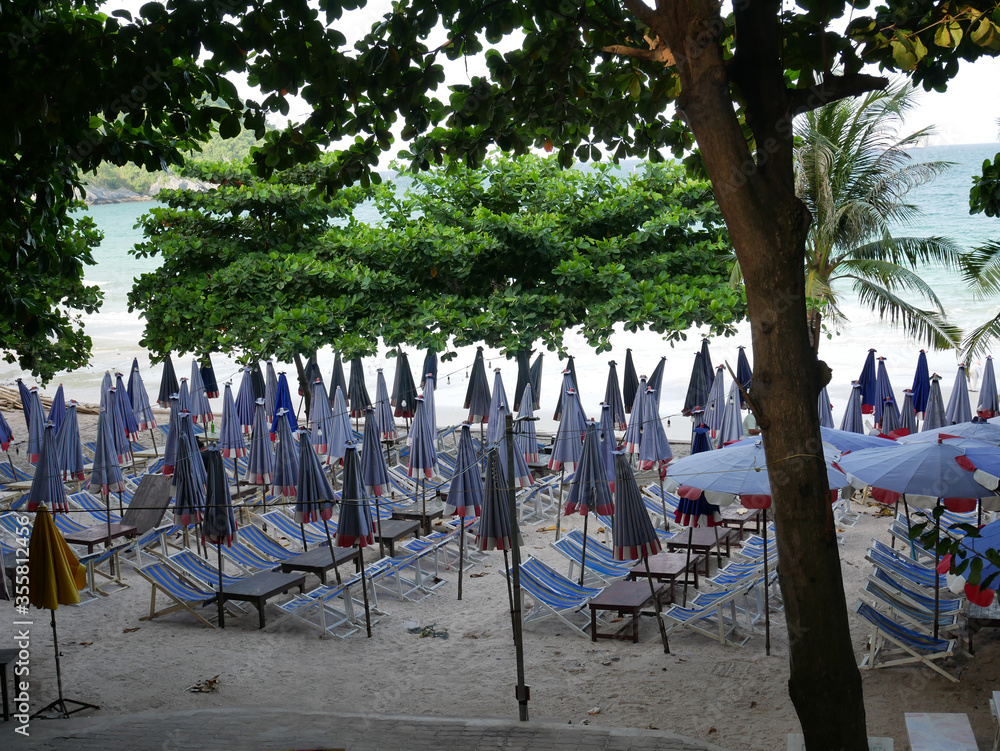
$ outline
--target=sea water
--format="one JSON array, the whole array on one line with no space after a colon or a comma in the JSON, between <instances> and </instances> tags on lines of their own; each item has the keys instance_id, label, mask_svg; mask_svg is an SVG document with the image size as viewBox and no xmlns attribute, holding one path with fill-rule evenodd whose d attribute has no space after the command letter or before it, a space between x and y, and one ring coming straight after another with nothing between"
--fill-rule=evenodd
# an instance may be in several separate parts
<instances>
[{"instance_id":1,"label":"sea water","mask_svg":"<svg viewBox=\"0 0 1000 751\"><path fill-rule=\"evenodd\" d=\"M157 392L162 365L151 365L148 352L139 345L145 323L138 312L129 312L127 296L135 277L156 268L160 260L135 258L128 252L142 237L136 223L155 203L126 203L91 207L88 211L105 235L94 254L97 265L87 268L86 279L102 288L106 298L99 313L83 317L86 330L93 340L93 358L88 368L59 375L43 392L51 393L63 382L68 396L83 402L97 402L103 372L118 370L127 375L136 357L152 400ZM690 421L680 415L694 359L703 332L696 329L686 332L687 340L671 345L652 332L629 333L620 331L613 337L614 352L596 356L579 334L567 332L567 352L574 356L582 405L589 416L599 417L599 404L604 397L609 360L617 361L619 377L624 370L625 348L631 348L638 373L649 374L663 355L667 358L661 398L661 413L669 438L681 440L690 437ZM982 162L1000 151L1000 144L943 146L914 149L911 155L918 161L942 160L955 163L946 173L910 194L922 213L910 226L897 228L896 236L944 236L967 248L1000 237L1000 219L968 214L968 197L972 176L979 173ZM887 358L888 373L900 403L903 389L911 385L920 344L860 307L850 292L850 280L841 280L842 308L849 320L840 331L820 344L820 355L833 369L833 380L828 388L838 426L853 380L857 378L869 347ZM978 299L955 272L931 266L921 272L939 296L951 321L967 330L997 313L999 298ZM459 348L457 358L440 365L436 400L439 424L457 423L466 417L462 406L475 347ZM538 430L554 430L557 424L551 419L565 361L545 351ZM734 337L717 337L710 342L713 364L729 363L735 371L738 345L745 345L752 359L749 324L741 323ZM948 398L956 372L955 352L928 352L931 371L941 374L944 399ZM516 364L496 351L485 350L491 388L494 368L499 368L510 399L516 382ZM369 392L375 397L376 369L382 367L390 389L396 362L383 354L363 359ZM241 368L233 359L215 354L213 360L220 383L234 378L234 394ZM19 375L32 384L31 376L5 364L0 367L0 382L9 384ZM319 364L327 379L332 368L333 352L328 347L319 353ZM192 356L173 357L178 377L190 374ZM971 388L977 390L982 370L982 361L970 362ZM415 379L423 362L423 353L407 349ZM377 220L372 208L362 206L358 217L369 222ZM293 376L295 367L278 365ZM972 392L973 409L978 395Z\"/></svg>"}]
</instances>

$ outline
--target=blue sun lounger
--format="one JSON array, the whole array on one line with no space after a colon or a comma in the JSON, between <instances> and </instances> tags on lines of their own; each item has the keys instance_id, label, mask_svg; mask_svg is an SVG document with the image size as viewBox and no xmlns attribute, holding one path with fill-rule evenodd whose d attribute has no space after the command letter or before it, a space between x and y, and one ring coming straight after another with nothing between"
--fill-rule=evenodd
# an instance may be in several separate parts
<instances>
[{"instance_id":1,"label":"blue sun lounger","mask_svg":"<svg viewBox=\"0 0 1000 751\"><path fill-rule=\"evenodd\" d=\"M923 664L953 682L958 682L957 678L933 661L946 659L952 656L956 641L932 637L915 631L881 613L860 599L853 609L855 614L870 624L874 630L869 639L868 652L858 667L872 669L911 664Z\"/></svg>"},{"instance_id":2,"label":"blue sun lounger","mask_svg":"<svg viewBox=\"0 0 1000 751\"><path fill-rule=\"evenodd\" d=\"M151 583L152 588L149 614L140 618L140 620L149 620L164 615L176 612L187 612L210 628L216 627L207 618L195 610L196 607L203 608L215 601L215 592L203 588L184 579L164 563L155 563L135 569L136 573ZM173 604L159 610L156 609L156 596L158 591L166 596Z\"/></svg>"}]
</instances>

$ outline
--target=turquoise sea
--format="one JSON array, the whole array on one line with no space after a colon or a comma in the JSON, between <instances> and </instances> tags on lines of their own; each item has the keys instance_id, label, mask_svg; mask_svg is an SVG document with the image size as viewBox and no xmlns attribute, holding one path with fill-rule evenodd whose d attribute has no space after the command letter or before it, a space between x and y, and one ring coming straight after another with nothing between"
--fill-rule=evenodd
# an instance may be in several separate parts
<instances>
[{"instance_id":1,"label":"turquoise sea","mask_svg":"<svg viewBox=\"0 0 1000 751\"><path fill-rule=\"evenodd\" d=\"M131 203L91 207L89 211L106 236L95 255L97 264L88 270L87 278L105 291L105 302L100 314L85 317L85 325L94 342L94 355L90 368L61 376L45 390L51 393L61 381L70 396L84 402L97 402L100 382L106 369L118 369L127 374L133 358L138 357L147 389L155 395L162 367L150 365L148 355L138 344L143 332L143 319L127 310L127 293L135 276L156 267L157 260L133 258L127 251L142 237L134 224L153 204ZM947 173L910 195L923 214L911 227L900 228L897 234L948 236L966 248L1000 236L1000 220L968 213L968 194L972 174L978 174L982 161L1000 151L1000 143L928 147L912 151L915 160L942 160L955 163ZM672 347L653 333L617 334L615 354L594 355L580 337L567 336L569 351L575 358L583 404L589 415L599 416L598 405L604 394L608 360L615 359L623 367L626 347L631 347L639 373L649 373L663 355L668 358L660 411L669 421L668 436L679 440L689 437L690 421L679 416L695 352L700 343L699 331L689 331L688 340ZM846 294L844 307L850 321L837 336L822 343L819 354L835 371L829 391L838 423L853 379L858 376L868 347L875 347L886 358L890 378L897 391L909 387L920 345L861 309ZM955 274L939 268L927 268L923 275L941 298L951 321L967 329L995 314L1000 300L977 300ZM440 424L461 421L468 366L474 355L474 348L467 348L453 361L442 365L437 400ZM555 423L550 420L562 366L554 353L545 353L540 430L554 429ZM734 368L738 344L750 345L749 327L743 324L737 336L711 342L712 358L716 365L728 360ZM930 368L943 376L944 398L948 398L956 370L956 354L945 352L929 353ZM383 367L390 387L395 361L369 357L365 362L369 390L374 394L377 367ZM509 394L516 380L516 366L495 352L487 351L491 368L499 366ZM213 358L220 380L234 377L239 371L234 362L215 354ZM6 364L0 366L0 381L7 383L22 375L28 383L32 379ZM191 356L174 357L179 376L190 371ZM326 374L332 366L333 354L329 350L320 353L320 364ZM974 389L978 386L981 363L970 363ZM413 367L422 361L422 353L409 352Z\"/></svg>"}]
</instances>

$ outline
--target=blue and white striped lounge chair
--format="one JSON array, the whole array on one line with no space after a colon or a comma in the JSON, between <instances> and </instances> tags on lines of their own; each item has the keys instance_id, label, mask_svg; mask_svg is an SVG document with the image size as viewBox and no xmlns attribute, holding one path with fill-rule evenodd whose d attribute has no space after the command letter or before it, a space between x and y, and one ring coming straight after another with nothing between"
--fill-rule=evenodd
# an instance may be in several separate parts
<instances>
[{"instance_id":1,"label":"blue and white striped lounge chair","mask_svg":"<svg viewBox=\"0 0 1000 751\"><path fill-rule=\"evenodd\" d=\"M682 628L687 628L717 641L725 645L741 646L749 640L749 634L745 635L739 633L740 624L738 618L739 613L751 614L750 599L751 590L763 584L763 577L748 580L736 587L714 593L700 593L688 608L674 603L662 615L668 636ZM753 617L747 625L747 630L753 632Z\"/></svg>"},{"instance_id":2,"label":"blue and white striped lounge chair","mask_svg":"<svg viewBox=\"0 0 1000 751\"><path fill-rule=\"evenodd\" d=\"M248 574L258 573L264 571L272 571L278 569L278 563L262 556L256 550L238 540L228 545L222 546L221 550L223 557L230 561Z\"/></svg>"},{"instance_id":3,"label":"blue and white striped lounge chair","mask_svg":"<svg viewBox=\"0 0 1000 751\"><path fill-rule=\"evenodd\" d=\"M602 544L588 536L586 554L584 562L584 583L600 587L622 579L628 575L632 562L618 562L606 559L601 553ZM573 529L558 541L550 542L550 546L566 558L568 562L567 578L579 582L579 569L583 553L583 536L581 530Z\"/></svg>"},{"instance_id":4,"label":"blue and white striped lounge chair","mask_svg":"<svg viewBox=\"0 0 1000 751\"><path fill-rule=\"evenodd\" d=\"M882 570L905 583L933 589L936 578L941 592L949 592L946 577L920 564L895 556L887 555L876 550L870 548L865 557L870 562L877 568Z\"/></svg>"},{"instance_id":5,"label":"blue and white striped lounge chair","mask_svg":"<svg viewBox=\"0 0 1000 751\"><path fill-rule=\"evenodd\" d=\"M944 669L933 661L946 659L952 656L956 641L938 638L917 632L888 617L860 599L853 610L861 618L869 623L874 629L869 638L868 652L859 665L862 668L872 669L911 664L923 664L956 684L959 679Z\"/></svg>"},{"instance_id":6,"label":"blue and white striped lounge chair","mask_svg":"<svg viewBox=\"0 0 1000 751\"><path fill-rule=\"evenodd\" d=\"M143 567L137 568L135 572L151 583L152 588L149 614L140 618L140 620L148 620L175 612L187 612L210 628L216 627L207 618L196 611L194 607L203 608L213 602L216 596L214 591L204 589L181 577L164 563L153 563ZM156 610L156 596L158 591L166 596L173 604L160 610ZM209 615L215 615L214 611L210 611Z\"/></svg>"},{"instance_id":7,"label":"blue and white striped lounge chair","mask_svg":"<svg viewBox=\"0 0 1000 751\"><path fill-rule=\"evenodd\" d=\"M295 557L300 554L286 548L258 528L252 525L242 527L239 531L242 540L261 554L279 562Z\"/></svg>"},{"instance_id":8,"label":"blue and white striped lounge chair","mask_svg":"<svg viewBox=\"0 0 1000 751\"><path fill-rule=\"evenodd\" d=\"M862 590L869 598L877 609L887 611L887 615L914 630L926 634L933 634L935 617L932 603L929 611L917 603L904 592L891 586L886 582L871 576L863 583ZM958 611L949 608L949 612L939 612L937 621L939 632L948 632L959 628ZM957 603L956 600L942 601L950 604Z\"/></svg>"},{"instance_id":9,"label":"blue and white striped lounge chair","mask_svg":"<svg viewBox=\"0 0 1000 751\"><path fill-rule=\"evenodd\" d=\"M596 588L582 588L530 556L529 557L522 562L520 573L520 585L523 593L528 595L528 606L523 621L525 625L538 623L552 619L558 619L578 635L590 639L590 614L585 610L590 600L602 591ZM571 617L581 614L584 618L583 626L573 622ZM507 575L512 577L512 570L508 568Z\"/></svg>"},{"instance_id":10,"label":"blue and white striped lounge chair","mask_svg":"<svg viewBox=\"0 0 1000 751\"><path fill-rule=\"evenodd\" d=\"M213 590L217 590L219 583L219 572L217 568L190 550L183 550L168 556L164 559L166 563L186 576ZM241 581L241 577L233 576L223 572L221 577L223 586L235 584Z\"/></svg>"},{"instance_id":11,"label":"blue and white striped lounge chair","mask_svg":"<svg viewBox=\"0 0 1000 751\"><path fill-rule=\"evenodd\" d=\"M79 562L86 567L87 583L83 591L92 596L86 601L90 601L130 587L121 577L121 568L119 556L122 548L118 547L112 547L97 551L79 557ZM104 563L109 563L108 571L104 571L99 568ZM106 581L102 586L98 586L98 577ZM114 588L108 591L109 586Z\"/></svg>"},{"instance_id":12,"label":"blue and white striped lounge chair","mask_svg":"<svg viewBox=\"0 0 1000 751\"><path fill-rule=\"evenodd\" d=\"M301 546L303 537L302 528L287 514L279 509L256 515L261 522L274 528L296 545ZM328 540L325 531L317 531L313 524L304 524L306 543L311 546L326 544ZM336 524L330 522L331 535L336 532Z\"/></svg>"},{"instance_id":13,"label":"blue and white striped lounge chair","mask_svg":"<svg viewBox=\"0 0 1000 751\"><path fill-rule=\"evenodd\" d=\"M359 577L340 584L320 586L307 593L296 595L291 600L275 605L284 614L265 626L265 630L272 630L288 620L298 621L318 630L322 639L331 635L343 638L359 630L355 618L351 593L349 587L359 583ZM335 604L339 598L343 601L343 609L337 608Z\"/></svg>"}]
</instances>

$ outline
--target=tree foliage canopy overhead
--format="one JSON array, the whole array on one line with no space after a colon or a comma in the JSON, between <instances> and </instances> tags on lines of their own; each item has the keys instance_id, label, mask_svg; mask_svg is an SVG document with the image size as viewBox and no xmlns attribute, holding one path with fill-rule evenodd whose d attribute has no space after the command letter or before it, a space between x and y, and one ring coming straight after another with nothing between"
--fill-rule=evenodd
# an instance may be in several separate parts
<instances>
[{"instance_id":1,"label":"tree foliage canopy overhead","mask_svg":"<svg viewBox=\"0 0 1000 751\"><path fill-rule=\"evenodd\" d=\"M332 200L308 190L322 164L307 165L264 179L229 165L193 167L189 173L221 184L208 194L185 191L169 192L167 208L154 209L143 222L146 241L135 252L164 257L163 266L139 279L129 301L147 320L144 344L157 353L219 351L283 358L331 344L348 356L373 352L380 338L388 345L404 344L447 352L449 347L481 342L513 352L541 345L561 350L567 330L577 326L592 346L604 351L616 323L630 329L649 328L675 340L693 324L705 324L716 334L728 333L744 312L742 294L727 288L728 237L707 182L687 178L679 166L648 165L630 174L606 165L589 170L561 170L555 158L490 159L482 168L437 169L371 188L341 190ZM369 201L368 213L379 221L364 222L351 212L361 201Z\"/></svg>"}]
</instances>

